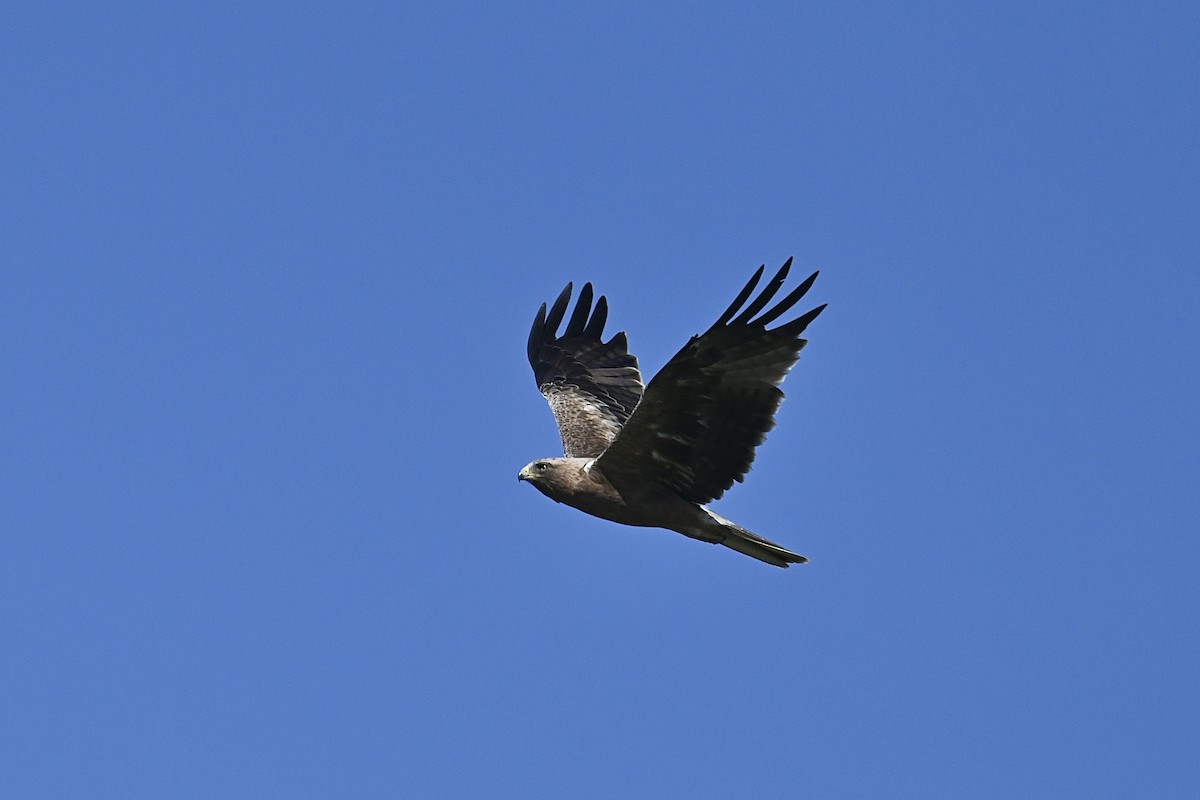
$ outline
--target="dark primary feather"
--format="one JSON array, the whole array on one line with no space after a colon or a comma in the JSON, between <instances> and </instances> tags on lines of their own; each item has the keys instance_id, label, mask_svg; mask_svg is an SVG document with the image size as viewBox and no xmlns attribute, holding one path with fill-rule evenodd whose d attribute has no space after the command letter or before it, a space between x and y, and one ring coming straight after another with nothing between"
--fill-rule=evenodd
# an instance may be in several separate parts
<instances>
[{"instance_id":1,"label":"dark primary feather","mask_svg":"<svg viewBox=\"0 0 1200 800\"><path fill-rule=\"evenodd\" d=\"M718 498L750 469L755 449L774 426L774 416L784 396L778 385L796 361L806 341L799 336L826 306L819 306L798 318L768 331L767 327L801 300L818 275L814 273L780 302L755 318L778 293L792 265L790 258L745 309L764 271L761 266L730 306L704 334L692 338L649 383L640 404L595 466L619 474L630 474L668 486L693 503L704 504Z\"/></svg>"},{"instance_id":2,"label":"dark primary feather","mask_svg":"<svg viewBox=\"0 0 1200 800\"><path fill-rule=\"evenodd\" d=\"M610 444L641 398L643 386L636 358L628 353L626 334L622 331L604 343L601 338L607 318L607 301L602 295L592 307L593 291L590 283L584 285L561 337L557 332L569 306L573 286L569 283L549 309L543 303L534 321L528 340L528 355L539 390L546 398L555 416L566 455L570 457L590 457L599 455Z\"/></svg>"}]
</instances>

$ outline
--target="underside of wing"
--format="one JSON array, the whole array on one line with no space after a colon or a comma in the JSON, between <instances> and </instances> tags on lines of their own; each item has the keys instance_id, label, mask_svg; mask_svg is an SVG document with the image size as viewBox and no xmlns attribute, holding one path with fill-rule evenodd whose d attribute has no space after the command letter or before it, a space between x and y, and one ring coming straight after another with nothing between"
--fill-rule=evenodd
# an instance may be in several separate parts
<instances>
[{"instance_id":1,"label":"underside of wing","mask_svg":"<svg viewBox=\"0 0 1200 800\"><path fill-rule=\"evenodd\" d=\"M593 290L590 283L584 285L564 331L559 336L558 332L571 298L573 286L569 283L550 308L543 303L534 321L528 341L528 356L539 390L546 398L556 419L567 457L594 457L605 451L641 399L643 386L636 358L628 353L625 332L616 333L607 343L601 340L608 313L606 297L600 296L593 307Z\"/></svg>"},{"instance_id":2,"label":"underside of wing","mask_svg":"<svg viewBox=\"0 0 1200 800\"><path fill-rule=\"evenodd\" d=\"M718 498L749 471L757 447L775 425L774 417L785 395L778 387L808 341L800 337L807 325L821 313L823 305L771 330L766 327L791 309L811 287L817 276L816 272L774 306L767 307L782 286L793 262L790 258L754 299L751 299L765 269L761 266L732 304L706 333L692 338L651 381L639 406L596 465L609 475L622 474L663 484L699 505Z\"/></svg>"}]
</instances>

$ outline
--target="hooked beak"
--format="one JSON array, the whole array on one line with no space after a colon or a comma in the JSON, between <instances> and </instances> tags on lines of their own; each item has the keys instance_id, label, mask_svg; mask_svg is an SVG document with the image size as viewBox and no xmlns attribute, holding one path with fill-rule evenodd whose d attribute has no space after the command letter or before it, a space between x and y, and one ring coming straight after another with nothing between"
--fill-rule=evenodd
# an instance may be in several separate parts
<instances>
[{"instance_id":1,"label":"hooked beak","mask_svg":"<svg viewBox=\"0 0 1200 800\"><path fill-rule=\"evenodd\" d=\"M518 474L518 481L527 481L530 479L530 475L528 467L524 467Z\"/></svg>"}]
</instances>

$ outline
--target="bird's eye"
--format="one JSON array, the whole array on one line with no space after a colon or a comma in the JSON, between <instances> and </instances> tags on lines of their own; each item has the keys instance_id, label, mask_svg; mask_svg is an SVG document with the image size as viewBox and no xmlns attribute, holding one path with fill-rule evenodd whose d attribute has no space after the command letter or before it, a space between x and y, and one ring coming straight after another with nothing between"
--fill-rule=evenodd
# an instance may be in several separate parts
<instances>
[{"instance_id":1,"label":"bird's eye","mask_svg":"<svg viewBox=\"0 0 1200 800\"><path fill-rule=\"evenodd\" d=\"M539 463L535 465L535 468L540 471L544 471L547 467L547 463Z\"/></svg>"}]
</instances>

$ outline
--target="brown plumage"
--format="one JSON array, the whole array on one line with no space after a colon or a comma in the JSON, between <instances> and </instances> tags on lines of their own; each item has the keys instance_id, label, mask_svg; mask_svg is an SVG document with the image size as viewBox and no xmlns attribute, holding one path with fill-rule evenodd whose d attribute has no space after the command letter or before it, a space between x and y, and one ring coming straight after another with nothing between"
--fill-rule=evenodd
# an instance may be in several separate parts
<instances>
[{"instance_id":1,"label":"brown plumage","mask_svg":"<svg viewBox=\"0 0 1200 800\"><path fill-rule=\"evenodd\" d=\"M782 286L793 262L790 258L755 298L751 298L766 268L761 266L730 306L704 334L692 337L644 389L636 358L628 353L624 331L603 342L601 338L607 317L607 301L602 295L592 307L592 284L585 284L561 337L558 332L570 301L573 286L569 283L548 311L543 303L529 335L528 354L537 385L553 410L566 457L541 459L528 464L517 476L553 499L598 517L629 525L666 528L703 541L720 544L781 568L808 560L704 508L749 472L756 448L774 426L774 416L784 397L779 385L808 341L799 336L826 306L820 306L774 329L766 328L800 301L818 276L814 273L773 307L765 310Z\"/></svg>"}]
</instances>

